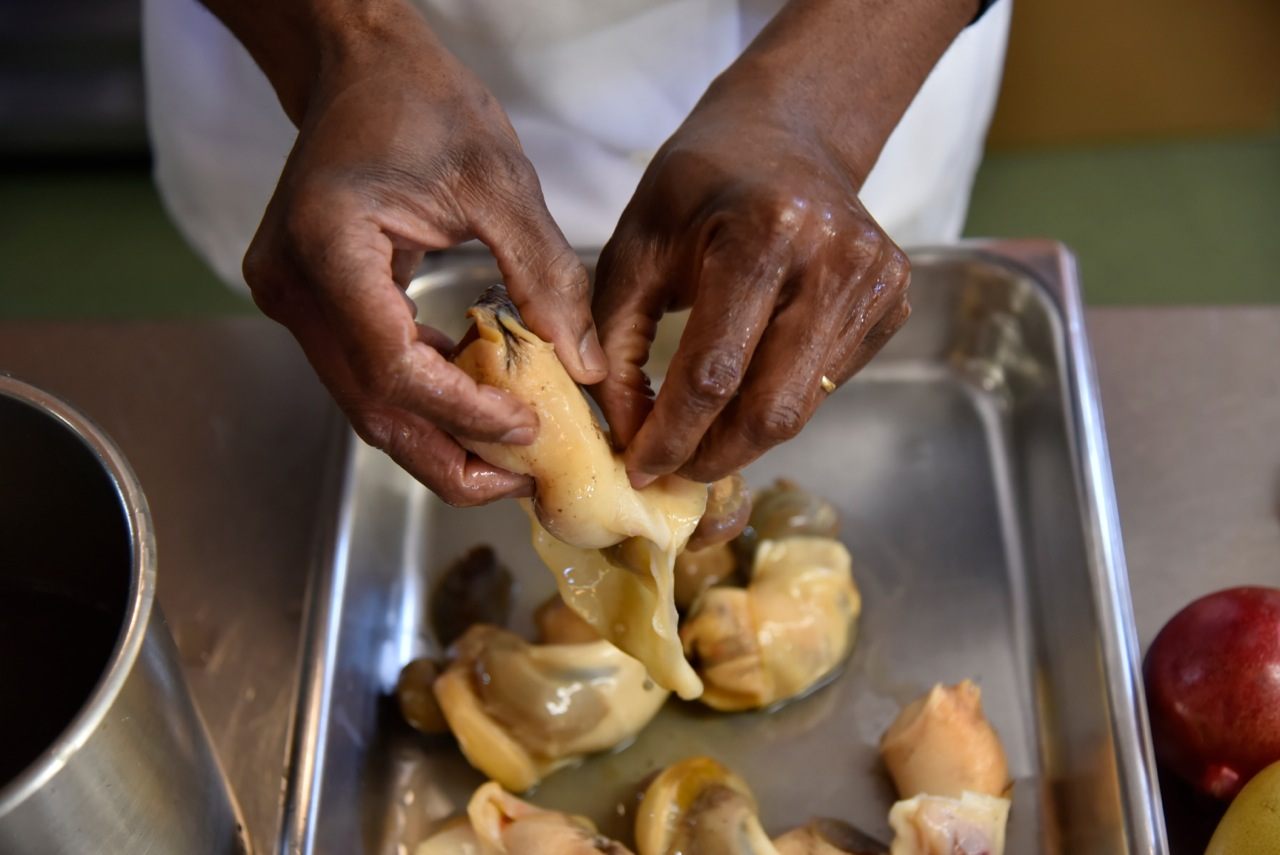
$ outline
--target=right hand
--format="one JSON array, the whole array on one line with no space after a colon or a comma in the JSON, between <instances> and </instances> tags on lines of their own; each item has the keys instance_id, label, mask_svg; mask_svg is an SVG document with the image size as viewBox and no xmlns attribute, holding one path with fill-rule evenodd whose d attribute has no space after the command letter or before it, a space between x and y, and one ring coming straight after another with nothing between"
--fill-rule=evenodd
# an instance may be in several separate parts
<instances>
[{"instance_id":1,"label":"right hand","mask_svg":"<svg viewBox=\"0 0 1280 855\"><path fill-rule=\"evenodd\" d=\"M510 293L530 328L552 344L575 381L589 385L606 377L606 363L590 316L588 274L548 213L536 175L499 103L467 69L443 48L420 19L366 50L346 49L319 69L301 112L298 138L244 262L244 276L260 309L293 332L312 365L362 439L380 449L451 504L473 505L512 495L531 495L532 482L468 455L455 438L527 444L536 436L537 418L530 409L499 390L477 384L447 361L453 344L443 333L415 321L416 310L403 292L425 252L478 238L493 251Z\"/></svg>"}]
</instances>

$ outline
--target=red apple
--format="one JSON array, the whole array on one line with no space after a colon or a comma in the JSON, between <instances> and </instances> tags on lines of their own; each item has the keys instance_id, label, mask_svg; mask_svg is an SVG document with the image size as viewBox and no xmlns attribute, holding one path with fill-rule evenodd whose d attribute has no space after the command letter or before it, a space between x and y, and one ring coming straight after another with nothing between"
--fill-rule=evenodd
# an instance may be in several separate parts
<instances>
[{"instance_id":1,"label":"red apple","mask_svg":"<svg viewBox=\"0 0 1280 855\"><path fill-rule=\"evenodd\" d=\"M1158 758L1167 767L1202 792L1221 799L1231 799L1255 773L1280 759L1280 590L1261 587L1240 587L1217 592L1192 602L1166 624L1151 645L1143 666L1153 737Z\"/></svg>"}]
</instances>

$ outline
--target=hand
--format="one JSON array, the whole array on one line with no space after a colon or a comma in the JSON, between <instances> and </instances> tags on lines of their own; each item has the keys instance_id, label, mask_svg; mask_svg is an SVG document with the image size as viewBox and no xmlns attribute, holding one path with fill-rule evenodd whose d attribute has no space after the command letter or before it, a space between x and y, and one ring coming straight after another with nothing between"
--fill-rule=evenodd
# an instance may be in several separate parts
<instances>
[{"instance_id":1,"label":"hand","mask_svg":"<svg viewBox=\"0 0 1280 855\"><path fill-rule=\"evenodd\" d=\"M637 487L669 471L708 482L735 471L801 430L827 395L864 365L908 319L909 266L906 257L859 203L858 192L884 142L938 58L975 11L974 0L907 0L889 5L868 0L793 0L716 82L652 161L599 260L593 309L609 361L609 377L594 390ZM666 311L692 307L689 322L655 401L643 371L658 321Z\"/></svg>"},{"instance_id":2,"label":"hand","mask_svg":"<svg viewBox=\"0 0 1280 855\"><path fill-rule=\"evenodd\" d=\"M796 436L829 392L863 367L908 318L909 262L857 200L859 180L815 140L743 105L698 110L655 157L599 262L594 310L611 371L596 393L637 484L673 470L706 482L745 466L775 444ZM692 306L688 324L655 403L643 371L658 319L665 311Z\"/></svg>"},{"instance_id":3,"label":"hand","mask_svg":"<svg viewBox=\"0 0 1280 855\"><path fill-rule=\"evenodd\" d=\"M589 312L587 273L548 214L536 176L499 104L435 39L413 11L361 44L359 28L344 20L346 44L336 58L322 62L307 99L292 103L300 122L299 137L243 265L256 304L295 335L316 371L363 440L382 450L448 502L464 506L531 492L531 482L468 455L455 439L531 443L538 427L533 411L501 391L477 384L447 361L454 344L439 331L415 322L415 309L403 292L425 252L479 237L494 253L510 292L532 330L551 342L575 380L589 384L605 376L604 361ZM283 97L297 87L277 86Z\"/></svg>"}]
</instances>

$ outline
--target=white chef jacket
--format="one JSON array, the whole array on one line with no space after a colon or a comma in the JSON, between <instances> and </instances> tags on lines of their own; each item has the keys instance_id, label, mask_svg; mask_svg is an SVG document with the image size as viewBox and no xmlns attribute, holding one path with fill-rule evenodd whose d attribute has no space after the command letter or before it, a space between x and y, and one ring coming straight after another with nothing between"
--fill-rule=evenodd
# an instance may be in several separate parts
<instances>
[{"instance_id":1,"label":"white chef jacket","mask_svg":"<svg viewBox=\"0 0 1280 855\"><path fill-rule=\"evenodd\" d=\"M541 181L550 212L575 248L598 248L606 241L652 154L683 120L714 77L735 59L783 3L778 0L416 0L439 38L485 83L504 106ZM143 0L148 113L156 180L164 203L188 240L227 283L243 287L240 265L296 135L265 77L235 38L195 0ZM863 187L860 200L893 239L903 245L950 241L960 234L1000 78L1012 0L1002 0L957 38L928 78L888 142Z\"/></svg>"}]
</instances>

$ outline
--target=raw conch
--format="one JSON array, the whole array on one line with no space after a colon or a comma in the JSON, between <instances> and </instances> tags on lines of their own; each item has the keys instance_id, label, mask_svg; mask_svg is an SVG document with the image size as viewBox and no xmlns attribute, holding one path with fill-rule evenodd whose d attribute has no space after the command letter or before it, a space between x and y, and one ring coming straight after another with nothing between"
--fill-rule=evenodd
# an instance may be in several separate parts
<instances>
[{"instance_id":1,"label":"raw conch","mask_svg":"<svg viewBox=\"0 0 1280 855\"><path fill-rule=\"evenodd\" d=\"M803 535L832 538L838 535L840 524L838 512L830 502L804 489L788 479L780 478L752 498L747 524L734 541L735 548L744 564L751 565L757 546L763 541Z\"/></svg>"},{"instance_id":2,"label":"raw conch","mask_svg":"<svg viewBox=\"0 0 1280 855\"><path fill-rule=\"evenodd\" d=\"M798 536L760 542L748 587L712 587L702 595L680 631L686 653L695 664L706 688L700 700L716 709L728 711L761 708L799 695L817 685L840 665L852 647L861 600L851 572L851 557L841 542L825 537Z\"/></svg>"},{"instance_id":3,"label":"raw conch","mask_svg":"<svg viewBox=\"0 0 1280 855\"><path fill-rule=\"evenodd\" d=\"M537 632L537 639L540 644L575 644L599 641L601 636L595 629L565 604L562 598L555 593L534 611L533 619Z\"/></svg>"},{"instance_id":4,"label":"raw conch","mask_svg":"<svg viewBox=\"0 0 1280 855\"><path fill-rule=\"evenodd\" d=\"M707 486L675 476L664 476L640 492L632 488L620 456L612 450L585 397L556 357L553 347L526 328L502 286L494 286L469 311L476 333L454 358L455 364L474 379L512 394L532 408L540 421L536 440L527 446L475 442L470 449L491 463L535 479L537 496L525 506L532 516L534 547L555 576L563 600L607 639L645 664L656 683L688 699L701 694L701 683L681 652L673 594L673 562L702 518L707 502Z\"/></svg>"},{"instance_id":5,"label":"raw conch","mask_svg":"<svg viewBox=\"0 0 1280 855\"><path fill-rule=\"evenodd\" d=\"M631 739L652 719L669 694L652 682L642 664L606 641L577 644L532 645L510 632L482 624L471 628L456 644L456 658L436 680L433 687L441 709L466 758L474 766L512 792L522 792L532 787L548 774L588 754L608 750Z\"/></svg>"},{"instance_id":6,"label":"raw conch","mask_svg":"<svg viewBox=\"0 0 1280 855\"><path fill-rule=\"evenodd\" d=\"M695 756L676 763L661 771L645 789L636 813L635 832L637 855L886 855L885 847L856 828L838 820L816 819L771 841L760 823L756 801L746 782L712 758ZM626 846L598 834L588 819L539 808L512 795L492 780L475 791L468 805L466 817L456 817L440 826L414 850L419 855L631 855Z\"/></svg>"},{"instance_id":7,"label":"raw conch","mask_svg":"<svg viewBox=\"0 0 1280 855\"><path fill-rule=\"evenodd\" d=\"M469 802L466 817L452 821L417 846L414 855L631 855L631 851L621 844L599 835L588 820L554 811L543 810L504 791L500 785L491 781L477 789Z\"/></svg>"},{"instance_id":8,"label":"raw conch","mask_svg":"<svg viewBox=\"0 0 1280 855\"><path fill-rule=\"evenodd\" d=\"M1009 786L1008 764L1002 743L983 713L980 689L970 680L951 686L935 685L926 695L906 706L882 736L881 753L901 798L907 799L920 795L959 797L966 791L994 796L1003 795Z\"/></svg>"},{"instance_id":9,"label":"raw conch","mask_svg":"<svg viewBox=\"0 0 1280 855\"><path fill-rule=\"evenodd\" d=\"M1010 800L1004 797L1009 788L1009 772L1003 744L983 713L979 688L968 679L953 686L934 685L930 692L905 707L880 740L882 756L902 800L890 810L890 823L896 834L890 855L1002 855Z\"/></svg>"},{"instance_id":10,"label":"raw conch","mask_svg":"<svg viewBox=\"0 0 1280 855\"><path fill-rule=\"evenodd\" d=\"M771 841L760 823L756 801L746 782L717 761L696 755L667 767L646 788L637 815L635 832L638 855L883 855L884 847L851 826L834 820L814 820Z\"/></svg>"},{"instance_id":11,"label":"raw conch","mask_svg":"<svg viewBox=\"0 0 1280 855\"><path fill-rule=\"evenodd\" d=\"M727 543L717 543L698 550L687 548L677 556L674 567L674 595L677 608L688 611L703 593L711 587L730 581L737 571L737 561L734 549Z\"/></svg>"},{"instance_id":12,"label":"raw conch","mask_svg":"<svg viewBox=\"0 0 1280 855\"><path fill-rule=\"evenodd\" d=\"M755 798L744 781L715 760L707 757L692 757L668 767L651 782L645 792L638 811L635 832L638 855L683 855L688 852L703 855L779 855L759 822Z\"/></svg>"},{"instance_id":13,"label":"raw conch","mask_svg":"<svg viewBox=\"0 0 1280 855\"><path fill-rule=\"evenodd\" d=\"M779 855L884 855L887 851L883 844L869 837L858 829L841 821L823 818L813 820L805 825L785 833L773 841Z\"/></svg>"},{"instance_id":14,"label":"raw conch","mask_svg":"<svg viewBox=\"0 0 1280 855\"><path fill-rule=\"evenodd\" d=\"M896 803L890 811L889 818L895 837L890 851L891 855L1003 855L1010 802L1005 798L965 791L959 798L929 795L921 795Z\"/></svg>"}]
</instances>

